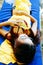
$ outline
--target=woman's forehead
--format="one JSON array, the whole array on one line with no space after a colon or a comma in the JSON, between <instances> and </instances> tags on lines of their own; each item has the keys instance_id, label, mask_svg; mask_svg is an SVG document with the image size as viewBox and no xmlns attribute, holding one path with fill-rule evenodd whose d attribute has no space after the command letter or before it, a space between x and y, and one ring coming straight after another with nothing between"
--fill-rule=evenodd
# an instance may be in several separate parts
<instances>
[{"instance_id":1,"label":"woman's forehead","mask_svg":"<svg viewBox=\"0 0 43 65\"><path fill-rule=\"evenodd\" d=\"M18 37L18 41L22 41L20 42L25 43L32 45L33 45L33 43L30 37L29 38L26 34L22 34Z\"/></svg>"}]
</instances>

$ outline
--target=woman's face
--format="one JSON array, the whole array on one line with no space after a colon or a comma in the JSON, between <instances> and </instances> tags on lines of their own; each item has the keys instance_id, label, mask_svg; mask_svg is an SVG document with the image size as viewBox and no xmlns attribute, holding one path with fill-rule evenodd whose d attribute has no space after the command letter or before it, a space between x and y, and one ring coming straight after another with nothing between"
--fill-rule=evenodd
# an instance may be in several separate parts
<instances>
[{"instance_id":1,"label":"woman's face","mask_svg":"<svg viewBox=\"0 0 43 65\"><path fill-rule=\"evenodd\" d=\"M15 39L15 43L14 47L18 47L20 45L24 44L28 44L31 45L29 46L34 45L31 39L30 40L30 36L29 38L26 34L21 34L21 36L20 34L16 40Z\"/></svg>"},{"instance_id":2,"label":"woman's face","mask_svg":"<svg viewBox=\"0 0 43 65\"><path fill-rule=\"evenodd\" d=\"M29 37L25 34L22 34L16 39L14 47L15 55L16 58L18 62L24 62L22 63L29 62L31 61L28 61L28 59L31 60L31 55L33 57L35 53L35 48L33 43ZM32 53L34 54L31 54Z\"/></svg>"}]
</instances>

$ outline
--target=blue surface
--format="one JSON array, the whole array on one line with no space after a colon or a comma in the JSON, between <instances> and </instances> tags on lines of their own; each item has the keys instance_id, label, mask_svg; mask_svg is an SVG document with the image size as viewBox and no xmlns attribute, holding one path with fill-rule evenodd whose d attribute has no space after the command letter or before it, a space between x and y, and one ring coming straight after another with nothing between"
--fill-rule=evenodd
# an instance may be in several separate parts
<instances>
[{"instance_id":1,"label":"blue surface","mask_svg":"<svg viewBox=\"0 0 43 65\"><path fill-rule=\"evenodd\" d=\"M31 7L32 11L32 16L36 18L37 19L38 27L39 31L40 29L40 0L30 0L32 4L32 9ZM30 65L42 65L42 57L40 43L36 48L36 53L34 58L32 62L33 63L27 64Z\"/></svg>"},{"instance_id":2,"label":"blue surface","mask_svg":"<svg viewBox=\"0 0 43 65\"><path fill-rule=\"evenodd\" d=\"M12 4L11 5L7 3L4 1L2 9L0 11L0 22L3 22L9 19L11 16ZM39 4L40 6L39 0L30 0L32 4L32 16L33 16L37 19L38 23L38 29L40 29L40 24L39 13L40 9L39 11ZM32 62L29 64L27 65L42 65L41 50L40 45L40 43L36 48L36 53ZM0 38L0 45L4 40L4 39L1 35ZM9 27L3 27L4 29L9 30L11 28ZM9 64L7 65L16 65L11 63ZM0 65L6 65L1 63L0 63Z\"/></svg>"},{"instance_id":3,"label":"blue surface","mask_svg":"<svg viewBox=\"0 0 43 65\"><path fill-rule=\"evenodd\" d=\"M41 53L41 49L39 44L36 48L36 52L33 60L30 64L27 65L42 65L42 60L41 56L42 58Z\"/></svg>"},{"instance_id":4,"label":"blue surface","mask_svg":"<svg viewBox=\"0 0 43 65\"><path fill-rule=\"evenodd\" d=\"M6 21L10 18L12 13L11 14L12 8L12 3L11 5L7 3L4 1L2 8L0 11L0 23ZM0 44L5 40L4 37L3 38L0 34ZM2 28L8 31L10 28L9 26L8 27L4 27Z\"/></svg>"},{"instance_id":5,"label":"blue surface","mask_svg":"<svg viewBox=\"0 0 43 65\"><path fill-rule=\"evenodd\" d=\"M32 9L32 16L36 18L38 23L38 29L40 29L40 0L30 0L32 4L31 11Z\"/></svg>"},{"instance_id":6,"label":"blue surface","mask_svg":"<svg viewBox=\"0 0 43 65\"><path fill-rule=\"evenodd\" d=\"M10 64L7 65L18 65L16 63L12 64L11 62ZM5 65L7 64L0 63L0 65Z\"/></svg>"}]
</instances>

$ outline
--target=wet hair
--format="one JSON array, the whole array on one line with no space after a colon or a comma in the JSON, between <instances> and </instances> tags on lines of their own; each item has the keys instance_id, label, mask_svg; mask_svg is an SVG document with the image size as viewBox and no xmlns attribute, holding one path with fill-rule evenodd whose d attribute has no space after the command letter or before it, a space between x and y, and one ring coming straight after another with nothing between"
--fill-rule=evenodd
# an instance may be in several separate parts
<instances>
[{"instance_id":1,"label":"wet hair","mask_svg":"<svg viewBox=\"0 0 43 65\"><path fill-rule=\"evenodd\" d=\"M20 45L16 48L15 58L16 57L18 62L23 63L28 63L32 62L33 58L34 58L35 52L36 50L35 45L30 45L25 43Z\"/></svg>"}]
</instances>

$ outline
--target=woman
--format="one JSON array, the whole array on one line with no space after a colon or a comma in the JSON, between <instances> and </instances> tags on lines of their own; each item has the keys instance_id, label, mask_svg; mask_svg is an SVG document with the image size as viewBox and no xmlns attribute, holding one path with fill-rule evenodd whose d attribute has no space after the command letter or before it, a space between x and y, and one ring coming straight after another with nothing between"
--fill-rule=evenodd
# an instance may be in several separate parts
<instances>
[{"instance_id":1,"label":"woman","mask_svg":"<svg viewBox=\"0 0 43 65\"><path fill-rule=\"evenodd\" d=\"M22 63L22 64L26 64L31 62L32 61L35 53L35 47L37 42L36 42L36 34L35 34L36 32L34 34L34 28L36 28L36 31L37 29L34 24L33 24L31 29L25 29L18 25L17 25L18 23L14 25L15 21L13 23L12 22L5 22L0 24L0 27L5 26L5 25L9 25L12 26L11 30L8 32L2 29L2 28L0 28L0 34L2 35L6 38L11 42L11 44L13 51L16 58L16 61L18 64L21 64ZM33 21L36 22L36 20L32 16L30 16L31 17L31 21ZM18 22L22 20L19 20L15 22ZM30 38L28 38L28 36L31 37L31 39ZM30 31L30 33L28 31ZM26 40L28 41L26 42ZM26 50L24 51L24 49ZM10 24L10 23L12 23ZM26 34L28 34L26 35ZM27 35L29 35L27 36ZM22 39L22 38L24 38ZM31 41L31 40L33 40ZM34 41L32 42L32 41ZM29 52L29 51L31 51ZM23 52L25 52L23 53ZM30 52L32 52L30 53ZM32 54L30 55L30 54ZM10 20L11 21L11 20ZM12 25L11 25L12 24ZM34 44L35 44L35 45ZM19 51L19 52L18 52ZM28 54L28 55L27 54Z\"/></svg>"}]
</instances>

